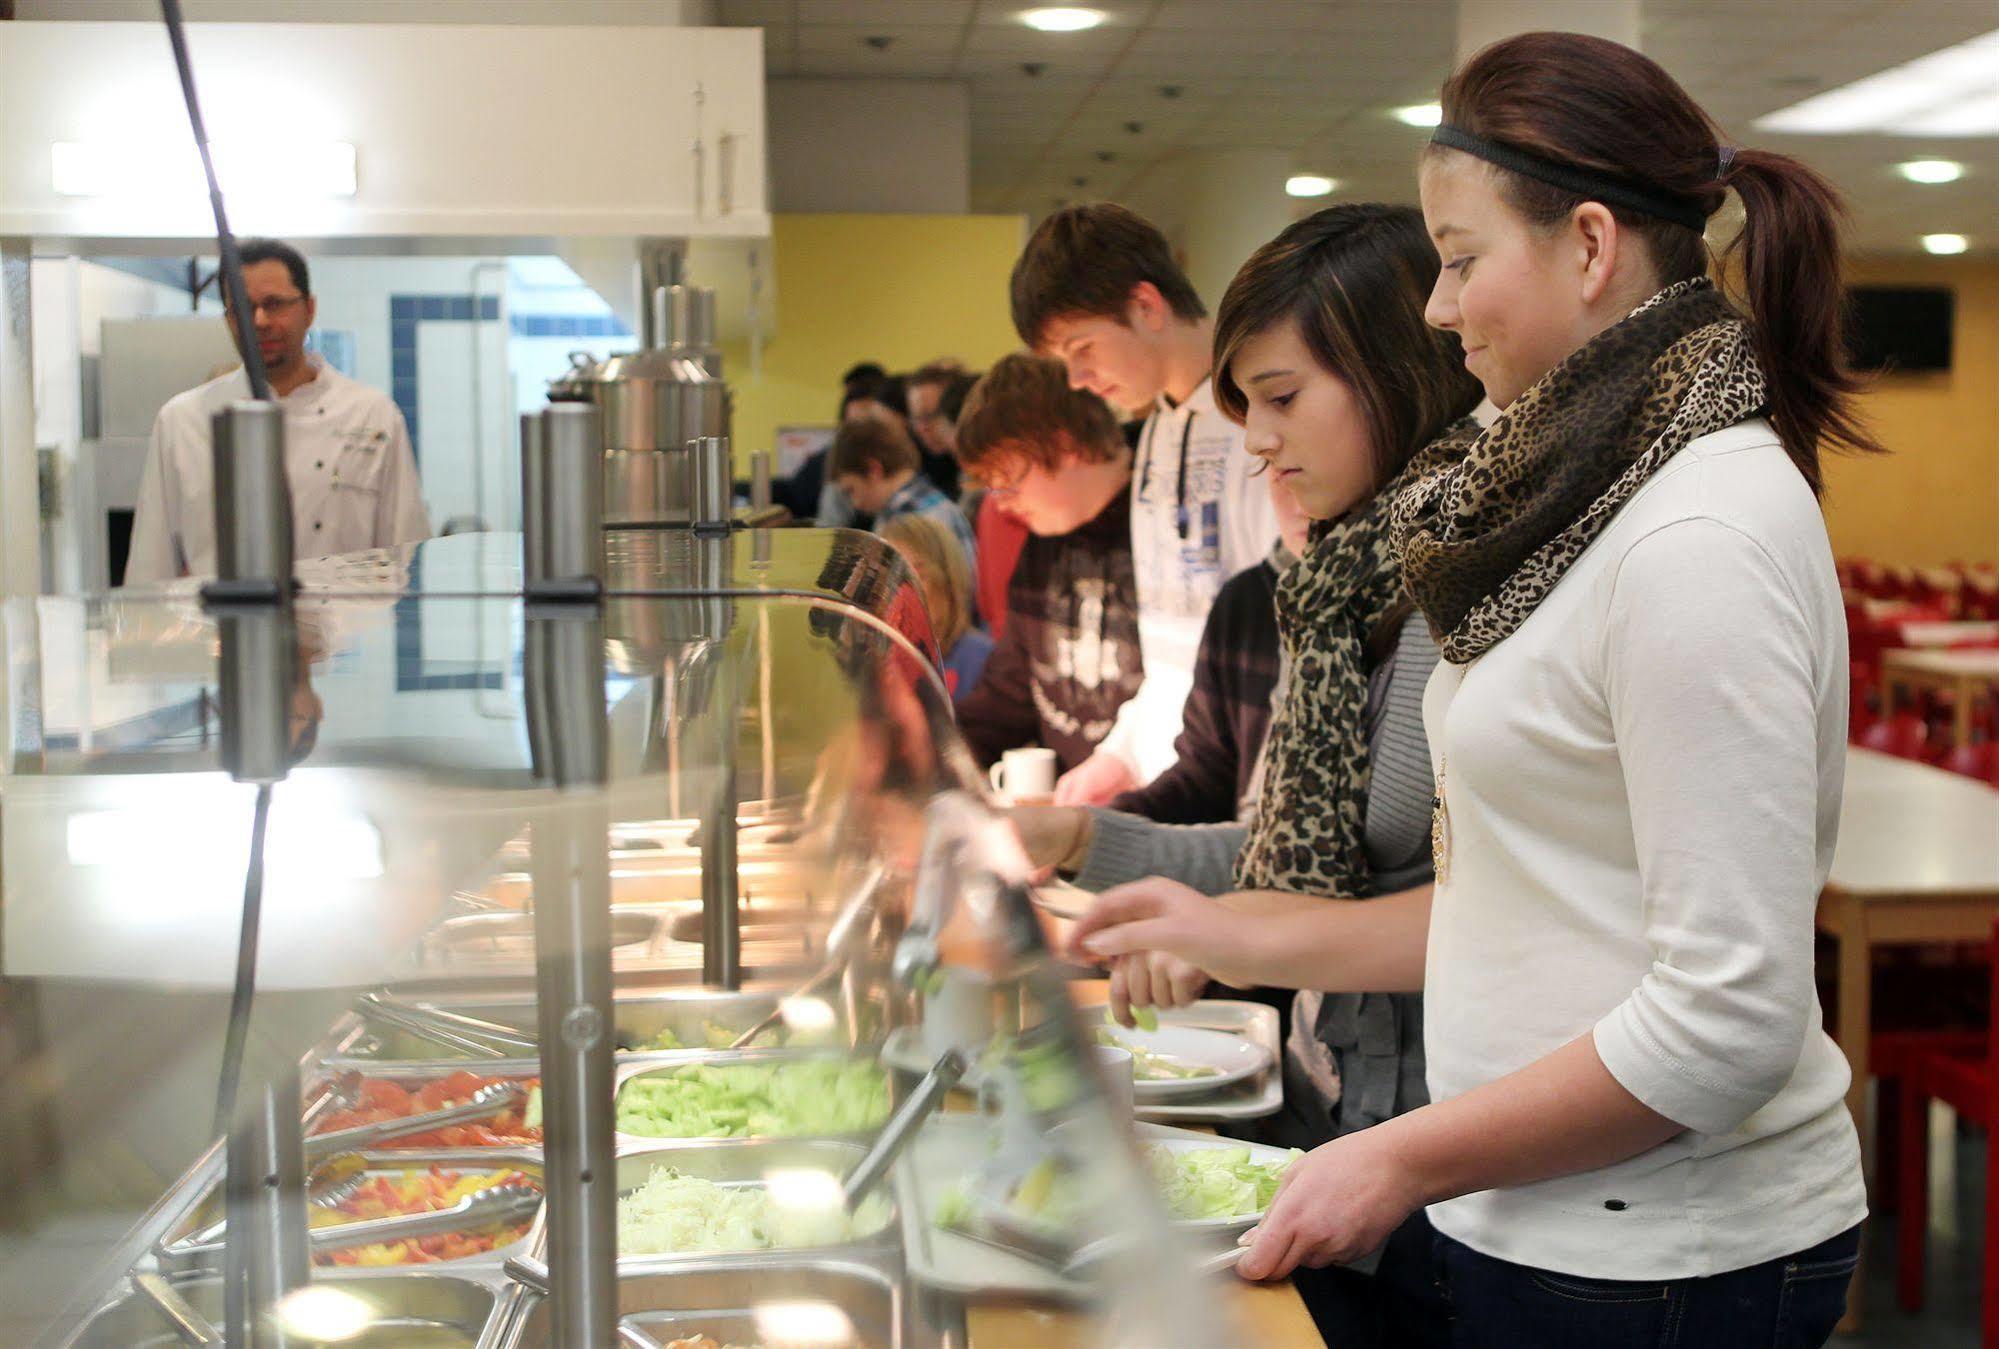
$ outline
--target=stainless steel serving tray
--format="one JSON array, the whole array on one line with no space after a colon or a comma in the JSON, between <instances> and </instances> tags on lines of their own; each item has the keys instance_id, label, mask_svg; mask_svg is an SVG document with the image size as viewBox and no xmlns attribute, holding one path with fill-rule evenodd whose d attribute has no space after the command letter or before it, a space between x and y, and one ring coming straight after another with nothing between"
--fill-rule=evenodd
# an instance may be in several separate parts
<instances>
[{"instance_id":1,"label":"stainless steel serving tray","mask_svg":"<svg viewBox=\"0 0 1999 1349\"><path fill-rule=\"evenodd\" d=\"M762 1188L767 1174L775 1170L820 1170L842 1179L866 1154L861 1144L821 1138L760 1140L736 1139L639 1148L621 1147L617 1162L617 1186L621 1198L644 1183L656 1168L670 1166L683 1173L729 1187ZM889 1207L887 1222L877 1231L851 1240L818 1247L789 1248L776 1252L697 1252L619 1256L620 1277L709 1268L765 1258L818 1256L878 1260L894 1254L900 1237L893 1191L885 1184L879 1190ZM545 1237L533 1244L538 1257L545 1254Z\"/></svg>"},{"instance_id":2,"label":"stainless steel serving tray","mask_svg":"<svg viewBox=\"0 0 1999 1349\"><path fill-rule=\"evenodd\" d=\"M736 1033L749 1028L775 1009L784 991L776 987L735 992L692 987L660 992L616 994L616 1027L621 1045L643 1046L670 1029L690 1049L706 1049L709 1027ZM394 1051L417 1040L403 1031L369 1026L366 1016L358 1013L343 1024L323 1062L328 1069L389 1073L430 1069L442 1064L486 1070L495 1067L531 1072L538 1070L533 1058L485 1059L408 1056ZM395 1000L418 1007L432 1007L534 1034L538 1007L532 992L519 992L406 997ZM368 1052L367 1042L378 1035L390 1053ZM622 1052L645 1054L677 1052L634 1048Z\"/></svg>"},{"instance_id":3,"label":"stainless steel serving tray","mask_svg":"<svg viewBox=\"0 0 1999 1349\"><path fill-rule=\"evenodd\" d=\"M390 1271L365 1277L360 1271L317 1271L314 1284L338 1287L374 1308L378 1319L358 1336L340 1341L344 1349L494 1349L499 1329L498 1306L500 1286L493 1282L428 1272ZM144 1296L133 1292L96 1311L70 1342L71 1349L182 1349L184 1342ZM219 1326L224 1316L221 1279L204 1277L175 1284L177 1290L211 1322ZM303 1349L320 1341L293 1339Z\"/></svg>"},{"instance_id":4,"label":"stainless steel serving tray","mask_svg":"<svg viewBox=\"0 0 1999 1349\"><path fill-rule=\"evenodd\" d=\"M624 1275L618 1285L621 1318L663 1343L704 1333L723 1343L819 1343L843 1349L936 1349L945 1339L926 1324L891 1268L856 1260L775 1254L756 1259L718 1260L698 1270ZM519 1316L501 1342L501 1349L552 1349L547 1304L539 1297L524 1295ZM848 1338L780 1334L786 1315L825 1321L829 1307L852 1328Z\"/></svg>"},{"instance_id":5,"label":"stainless steel serving tray","mask_svg":"<svg viewBox=\"0 0 1999 1349\"><path fill-rule=\"evenodd\" d=\"M398 1065L364 1064L334 1071L321 1069L308 1079L301 1116L302 1128L308 1138L323 1117L342 1108L338 1100L338 1077L352 1075L387 1079L414 1090L429 1082L462 1071L489 1078L538 1078L540 1065L534 1060L496 1061L476 1061L438 1061ZM508 1141L487 1149L475 1148L468 1151L483 1153L512 1150L539 1153L537 1143ZM400 1154L424 1150L419 1148L400 1148L392 1142L374 1149L385 1153Z\"/></svg>"},{"instance_id":6,"label":"stainless steel serving tray","mask_svg":"<svg viewBox=\"0 0 1999 1349\"><path fill-rule=\"evenodd\" d=\"M425 1170L433 1166L455 1171L489 1171L518 1170L529 1176L539 1189L543 1181L543 1166L538 1149L524 1147L457 1149L412 1149L392 1151L369 1151L358 1154L367 1162L366 1175ZM495 1269L510 1256L538 1249L546 1219L545 1203L519 1239L490 1251L458 1259L414 1265L370 1266L315 1265L315 1278L333 1274L377 1278L423 1270L455 1273L469 1270L482 1271ZM155 1252L163 1273L177 1274L193 1266L177 1247L190 1236L220 1218L220 1177L172 1228Z\"/></svg>"},{"instance_id":7,"label":"stainless steel serving tray","mask_svg":"<svg viewBox=\"0 0 1999 1349\"><path fill-rule=\"evenodd\" d=\"M616 1091L621 1094L627 1084L635 1078L666 1074L688 1066L719 1067L737 1064L774 1064L819 1060L872 1063L882 1072L890 1090L890 1104L893 1109L897 1085L893 1074L879 1064L875 1045L856 1048L780 1048L727 1051L674 1051L628 1056L616 1067ZM780 1141L782 1136L759 1135L744 1139L708 1139L632 1134L617 1129L614 1136L620 1148L653 1148L703 1144L710 1141ZM840 1137L840 1141L872 1137L878 1125ZM613 1105L615 1122L616 1096Z\"/></svg>"}]
</instances>

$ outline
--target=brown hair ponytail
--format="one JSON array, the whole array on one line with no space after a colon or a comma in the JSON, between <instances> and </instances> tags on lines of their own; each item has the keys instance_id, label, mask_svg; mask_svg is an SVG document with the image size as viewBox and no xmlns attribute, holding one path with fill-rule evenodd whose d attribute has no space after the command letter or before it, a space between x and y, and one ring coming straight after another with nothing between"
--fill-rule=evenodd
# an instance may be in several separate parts
<instances>
[{"instance_id":1,"label":"brown hair ponytail","mask_svg":"<svg viewBox=\"0 0 1999 1349\"><path fill-rule=\"evenodd\" d=\"M1722 179L1742 200L1746 223L1721 260L1724 276L1738 274L1750 317L1755 349L1766 378L1771 422L1815 493L1822 491L1823 479L1817 452L1821 445L1873 453L1883 449L1863 427L1852 399L1862 382L1846 363L1845 300L1840 232L1844 211L1835 190L1825 179L1798 160L1776 153L1746 149L1738 151Z\"/></svg>"},{"instance_id":2,"label":"brown hair ponytail","mask_svg":"<svg viewBox=\"0 0 1999 1349\"><path fill-rule=\"evenodd\" d=\"M1477 52L1442 88L1443 119L1451 126L1547 160L1638 184L1711 216L1734 188L1744 207L1746 225L1721 262L1725 281L1739 272L1740 292L1768 388L1768 414L1787 452L1816 493L1822 488L1821 448L1880 451L1861 423L1852 400L1861 383L1845 362L1840 199L1828 181L1794 158L1756 150L1729 151L1715 122L1659 64L1620 44L1580 34L1538 31L1499 41ZM1663 285L1705 274L1712 260L1703 235L1686 226L1605 202L1622 227L1645 242ZM1536 224L1554 223L1590 197L1495 166L1507 202Z\"/></svg>"}]
</instances>

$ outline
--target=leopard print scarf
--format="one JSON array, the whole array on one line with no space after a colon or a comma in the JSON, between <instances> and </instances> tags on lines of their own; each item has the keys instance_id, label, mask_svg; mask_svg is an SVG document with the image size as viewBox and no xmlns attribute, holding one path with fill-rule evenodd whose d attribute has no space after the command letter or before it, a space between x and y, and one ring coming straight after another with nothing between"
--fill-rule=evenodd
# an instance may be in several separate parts
<instances>
[{"instance_id":1,"label":"leopard print scarf","mask_svg":"<svg viewBox=\"0 0 1999 1349\"><path fill-rule=\"evenodd\" d=\"M1365 647L1371 634L1406 601L1401 566L1389 530L1389 505L1411 480L1408 472L1340 519L1314 525L1310 547L1279 579L1275 595L1278 624L1288 668L1288 691L1266 735L1263 784L1235 870L1235 887L1356 898L1371 893L1370 870L1364 846L1365 800L1371 773L1365 711L1369 686Z\"/></svg>"},{"instance_id":2,"label":"leopard print scarf","mask_svg":"<svg viewBox=\"0 0 1999 1349\"><path fill-rule=\"evenodd\" d=\"M1576 351L1526 391L1485 432L1447 438L1426 450L1413 470L1414 483L1391 505L1392 531L1411 592L1424 611L1446 661L1468 663L1515 631L1635 492L1689 441L1753 417L1765 403L1765 387L1745 324L1706 278L1694 278L1668 287Z\"/></svg>"}]
</instances>

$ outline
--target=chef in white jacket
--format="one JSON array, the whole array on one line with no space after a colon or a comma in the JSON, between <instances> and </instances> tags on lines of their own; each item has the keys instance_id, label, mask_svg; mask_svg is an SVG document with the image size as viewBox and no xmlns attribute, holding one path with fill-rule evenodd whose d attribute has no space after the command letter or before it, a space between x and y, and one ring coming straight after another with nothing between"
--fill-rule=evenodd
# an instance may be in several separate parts
<instances>
[{"instance_id":1,"label":"chef in white jacket","mask_svg":"<svg viewBox=\"0 0 1999 1349\"><path fill-rule=\"evenodd\" d=\"M304 346L317 312L305 259L293 248L275 240L246 240L241 247L245 293L252 310L255 337L275 399L284 410L287 467L292 495L296 557L325 556L420 540L431 534L408 432L399 408L386 395L345 378ZM247 376L241 368L168 400L156 419L139 491L125 584L215 573L216 559L213 513L212 418L216 411L251 396ZM231 314L228 323L240 351L243 342Z\"/></svg>"}]
</instances>

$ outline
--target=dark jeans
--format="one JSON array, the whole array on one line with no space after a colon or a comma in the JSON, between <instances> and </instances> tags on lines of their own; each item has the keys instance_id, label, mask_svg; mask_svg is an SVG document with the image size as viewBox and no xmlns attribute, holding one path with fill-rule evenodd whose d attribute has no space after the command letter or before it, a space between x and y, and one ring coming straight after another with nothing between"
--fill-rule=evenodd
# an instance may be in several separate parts
<instances>
[{"instance_id":1,"label":"dark jeans","mask_svg":"<svg viewBox=\"0 0 1999 1349\"><path fill-rule=\"evenodd\" d=\"M1373 1275L1335 1266L1322 1269L1298 1268L1292 1279L1326 1344L1341 1349L1446 1349L1451 1344L1445 1304L1438 1282L1433 1242L1438 1238L1421 1209L1391 1234Z\"/></svg>"},{"instance_id":2,"label":"dark jeans","mask_svg":"<svg viewBox=\"0 0 1999 1349\"><path fill-rule=\"evenodd\" d=\"M1815 1246L1783 1258L1709 1277L1666 1281L1615 1281L1551 1273L1486 1256L1440 1233L1436 1240L1438 1263L1451 1313L1453 1349L1752 1349L1816 1349L1825 1344L1845 1310L1847 1287L1859 1257L1859 1226Z\"/></svg>"}]
</instances>

